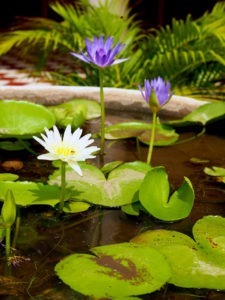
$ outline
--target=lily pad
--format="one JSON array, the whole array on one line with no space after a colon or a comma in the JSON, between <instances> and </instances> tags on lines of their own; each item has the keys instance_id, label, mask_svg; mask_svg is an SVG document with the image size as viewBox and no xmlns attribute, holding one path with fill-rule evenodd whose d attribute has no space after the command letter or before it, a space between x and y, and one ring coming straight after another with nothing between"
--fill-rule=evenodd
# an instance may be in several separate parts
<instances>
[{"instance_id":1,"label":"lily pad","mask_svg":"<svg viewBox=\"0 0 225 300\"><path fill-rule=\"evenodd\" d=\"M224 265L219 265L214 263L204 255L204 253L195 248L191 248L186 245L174 245L172 246L164 247L160 250L166 257L169 264L171 268L172 275L169 282L180 287L191 288L202 288L224 290L225 288L225 270Z\"/></svg>"},{"instance_id":2,"label":"lily pad","mask_svg":"<svg viewBox=\"0 0 225 300\"><path fill-rule=\"evenodd\" d=\"M55 118L53 113L48 109L42 105L37 104L26 101L6 100L0 100L0 137L4 137L29 138L34 135L43 132L44 128L51 128L55 123Z\"/></svg>"},{"instance_id":3,"label":"lily pad","mask_svg":"<svg viewBox=\"0 0 225 300\"><path fill-rule=\"evenodd\" d=\"M173 221L182 219L187 217L190 213L192 209L194 201L194 191L192 185L190 181L187 177L184 177L184 180L181 186L170 196L170 185L168 180L168 176L166 172L164 167L155 167L150 170L146 175L140 187L139 195L139 199L144 208L153 216L161 220L168 221Z\"/></svg>"},{"instance_id":4,"label":"lily pad","mask_svg":"<svg viewBox=\"0 0 225 300\"><path fill-rule=\"evenodd\" d=\"M202 105L181 119L180 120L172 121L166 123L172 126L184 126L193 125L193 123L195 123L204 126L208 123L225 117L225 103L223 102L213 102Z\"/></svg>"},{"instance_id":5,"label":"lily pad","mask_svg":"<svg viewBox=\"0 0 225 300\"><path fill-rule=\"evenodd\" d=\"M52 186L46 185L39 183L24 181L10 182L12 181L0 181L0 200L3 201L6 193L8 190L12 190L17 205L26 207L32 205L49 205L54 207L59 201L60 197L60 188L57 186Z\"/></svg>"},{"instance_id":6,"label":"lily pad","mask_svg":"<svg viewBox=\"0 0 225 300\"><path fill-rule=\"evenodd\" d=\"M193 230L194 239L182 233L168 230L149 230L131 239L131 243L137 243L144 246L154 247L163 254L164 254L171 268L172 275L168 282L180 287L189 288L205 288L210 289L225 290L225 218L218 216L206 216L194 223Z\"/></svg>"},{"instance_id":7,"label":"lily pad","mask_svg":"<svg viewBox=\"0 0 225 300\"><path fill-rule=\"evenodd\" d=\"M137 162L125 163L112 170L108 175L107 180L102 171L93 165L85 164L80 164L84 176L80 176L71 169L67 167L66 178L67 186L72 192L71 196L74 200L99 205L111 207L116 207L137 201L138 199L138 191L143 178L150 168L148 164L142 162L136 161ZM61 177L60 170L56 170L50 177L49 184L59 184Z\"/></svg>"},{"instance_id":8,"label":"lily pad","mask_svg":"<svg viewBox=\"0 0 225 300\"><path fill-rule=\"evenodd\" d=\"M159 230L148 230L136 236L130 240L131 242L138 243L148 246L156 248L160 250L162 247L174 245L185 245L191 247L195 247L195 241L190 237L180 232L173 230L157 229Z\"/></svg>"},{"instance_id":9,"label":"lily pad","mask_svg":"<svg viewBox=\"0 0 225 300\"><path fill-rule=\"evenodd\" d=\"M120 123L116 124L106 127L105 138L108 139L114 140L115 139L123 139L137 137L142 143L149 144L150 137L152 125L148 123L140 122L123 122L125 123ZM165 125L159 124L157 124L156 129L156 131L154 143L155 146L164 146L172 144L176 142L179 136L174 130L173 128Z\"/></svg>"},{"instance_id":10,"label":"lily pad","mask_svg":"<svg viewBox=\"0 0 225 300\"><path fill-rule=\"evenodd\" d=\"M79 127L80 127L84 124L86 120L89 120L100 117L101 113L100 105L96 101L84 99L76 99L57 105L47 107L55 114L56 120L56 124L60 127L66 127L70 123L73 129Z\"/></svg>"},{"instance_id":11,"label":"lily pad","mask_svg":"<svg viewBox=\"0 0 225 300\"><path fill-rule=\"evenodd\" d=\"M66 201L64 206L63 211L67 213L76 213L85 211L89 209L90 208L90 204L84 202L76 201Z\"/></svg>"},{"instance_id":12,"label":"lily pad","mask_svg":"<svg viewBox=\"0 0 225 300\"><path fill-rule=\"evenodd\" d=\"M56 265L55 270L61 280L75 290L84 295L100 298L126 297L150 293L159 289L167 282L170 277L170 269L164 257L156 250L152 248L140 246L129 243L121 243L112 245L102 246L91 249L94 255L86 254L73 254L63 259Z\"/></svg>"},{"instance_id":13,"label":"lily pad","mask_svg":"<svg viewBox=\"0 0 225 300\"><path fill-rule=\"evenodd\" d=\"M225 270L225 218L224 218L220 216L206 216L196 222L193 227L193 234L197 243L199 244L204 251L205 252L210 255L214 262L218 262L219 265L223 265L223 266Z\"/></svg>"},{"instance_id":14,"label":"lily pad","mask_svg":"<svg viewBox=\"0 0 225 300\"><path fill-rule=\"evenodd\" d=\"M0 181L15 181L20 177L16 174L12 173L0 173Z\"/></svg>"},{"instance_id":15,"label":"lily pad","mask_svg":"<svg viewBox=\"0 0 225 300\"><path fill-rule=\"evenodd\" d=\"M204 169L204 173L211 176L216 177L219 182L221 182L225 183L225 168L214 166L210 168L206 167Z\"/></svg>"}]
</instances>

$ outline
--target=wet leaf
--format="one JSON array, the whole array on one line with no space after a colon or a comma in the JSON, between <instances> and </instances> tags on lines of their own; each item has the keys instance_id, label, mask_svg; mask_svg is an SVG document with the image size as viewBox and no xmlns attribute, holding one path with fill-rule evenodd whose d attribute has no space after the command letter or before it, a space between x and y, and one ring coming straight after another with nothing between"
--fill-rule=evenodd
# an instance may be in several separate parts
<instances>
[{"instance_id":1,"label":"wet leaf","mask_svg":"<svg viewBox=\"0 0 225 300\"><path fill-rule=\"evenodd\" d=\"M143 208L139 201L136 202L125 205L124 204L121 208L123 212L130 215L137 216L139 215L141 210L143 210Z\"/></svg>"},{"instance_id":2,"label":"wet leaf","mask_svg":"<svg viewBox=\"0 0 225 300\"><path fill-rule=\"evenodd\" d=\"M41 132L43 132L44 128L51 128L55 123L55 118L53 113L48 109L42 105L37 104L26 101L6 100L0 100L0 137L5 137L28 138Z\"/></svg>"},{"instance_id":3,"label":"wet leaf","mask_svg":"<svg viewBox=\"0 0 225 300\"><path fill-rule=\"evenodd\" d=\"M167 230L150 230L138 235L131 240L132 243L136 243L155 248L163 254L164 254L171 268L172 275L168 282L180 287L189 288L203 288L219 290L225 290L225 218L218 216L206 216L194 223L193 230L194 239L179 232Z\"/></svg>"},{"instance_id":4,"label":"wet leaf","mask_svg":"<svg viewBox=\"0 0 225 300\"><path fill-rule=\"evenodd\" d=\"M0 173L0 181L15 181L20 177L16 174L10 173Z\"/></svg>"},{"instance_id":5,"label":"wet leaf","mask_svg":"<svg viewBox=\"0 0 225 300\"><path fill-rule=\"evenodd\" d=\"M59 201L60 193L60 189L57 185L53 186L46 185L39 183L24 181L13 182L9 181L0 181L0 201L4 200L5 193L9 190L12 190L15 200L16 204L21 206L40 205L49 205L54 207Z\"/></svg>"},{"instance_id":6,"label":"wet leaf","mask_svg":"<svg viewBox=\"0 0 225 300\"><path fill-rule=\"evenodd\" d=\"M172 274L171 278L169 282L180 287L191 288L201 288L225 290L225 270L224 265L220 266L211 262L211 260L206 257L203 252L185 245L175 245L171 246L165 247L160 250L166 257L170 265Z\"/></svg>"},{"instance_id":7,"label":"wet leaf","mask_svg":"<svg viewBox=\"0 0 225 300\"><path fill-rule=\"evenodd\" d=\"M214 166L210 168L206 167L204 169L204 173L211 176L217 177L218 182L222 182L225 183L225 168Z\"/></svg>"},{"instance_id":8,"label":"wet leaf","mask_svg":"<svg viewBox=\"0 0 225 300\"><path fill-rule=\"evenodd\" d=\"M218 216L206 216L196 222L193 227L193 234L197 243L201 246L202 250L208 254L209 254L214 263L218 262L217 263L225 268L225 218Z\"/></svg>"},{"instance_id":9,"label":"wet leaf","mask_svg":"<svg viewBox=\"0 0 225 300\"><path fill-rule=\"evenodd\" d=\"M165 246L176 245L186 245L190 247L195 247L195 242L193 239L186 235L180 232L173 230L160 229L156 230L148 230L138 235L131 239L131 242L138 243L148 246L156 248L160 250L161 248Z\"/></svg>"},{"instance_id":10,"label":"wet leaf","mask_svg":"<svg viewBox=\"0 0 225 300\"><path fill-rule=\"evenodd\" d=\"M106 127L106 133L105 135L106 139L121 139L137 137L142 143L149 144L152 124L141 122L123 122L125 123L120 123L116 124ZM177 141L179 135L175 132L173 128L161 124L157 124L156 129L155 140L154 145L159 146L163 146L172 144L176 141Z\"/></svg>"},{"instance_id":11,"label":"wet leaf","mask_svg":"<svg viewBox=\"0 0 225 300\"><path fill-rule=\"evenodd\" d=\"M56 265L55 270L58 276L68 285L73 289L84 295L96 297L104 297L108 298L117 297L126 297L150 293L157 290L167 282L170 276L170 269L164 257L156 250L149 247L141 247L128 243L121 243L112 245L102 246L91 249L94 255L86 254L74 254L65 258Z\"/></svg>"},{"instance_id":12,"label":"wet leaf","mask_svg":"<svg viewBox=\"0 0 225 300\"><path fill-rule=\"evenodd\" d=\"M125 163L112 170L108 175L107 180L102 171L94 166L86 164L80 164L84 176L80 176L72 170L68 168L66 173L67 183L67 187L71 189L72 191L71 197L75 200L103 206L115 207L138 201L138 191L141 183L145 175L150 168L148 164L136 161L131 163ZM56 170L50 177L49 184L60 184L60 171Z\"/></svg>"},{"instance_id":13,"label":"wet leaf","mask_svg":"<svg viewBox=\"0 0 225 300\"><path fill-rule=\"evenodd\" d=\"M140 187L139 195L139 199L144 208L153 216L161 220L168 221L173 221L182 219L188 216L192 209L194 201L194 191L191 183L189 179L185 177L183 182L181 186L169 197L170 191L170 185L168 180L168 176L166 172L164 167L155 167L150 170L146 175Z\"/></svg>"},{"instance_id":14,"label":"wet leaf","mask_svg":"<svg viewBox=\"0 0 225 300\"><path fill-rule=\"evenodd\" d=\"M67 213L76 213L85 211L89 209L90 208L90 204L84 202L74 201L66 201L64 206L63 211Z\"/></svg>"},{"instance_id":15,"label":"wet leaf","mask_svg":"<svg viewBox=\"0 0 225 300\"><path fill-rule=\"evenodd\" d=\"M55 114L56 118L56 122L57 126L61 127L65 127L69 124L71 124L72 128L74 129L83 125L86 120L90 120L99 117L101 113L100 112L100 106L96 101L84 99L76 99L58 105L50 106L49 109Z\"/></svg>"},{"instance_id":16,"label":"wet leaf","mask_svg":"<svg viewBox=\"0 0 225 300\"><path fill-rule=\"evenodd\" d=\"M170 125L173 126L184 126L193 125L193 123L197 123L197 124L205 126L207 123L218 120L219 119L224 118L225 114L225 103L223 102L212 102L203 105L199 107L192 112L187 115L183 118L179 120L166 122Z\"/></svg>"},{"instance_id":17,"label":"wet leaf","mask_svg":"<svg viewBox=\"0 0 225 300\"><path fill-rule=\"evenodd\" d=\"M225 168L213 166L212 168L207 168L209 167L204 168L204 172L209 175L214 176L225 176Z\"/></svg>"},{"instance_id":18,"label":"wet leaf","mask_svg":"<svg viewBox=\"0 0 225 300\"><path fill-rule=\"evenodd\" d=\"M123 161L114 161L110 162L104 165L101 169L102 172L106 175L112 171L114 169L123 163Z\"/></svg>"},{"instance_id":19,"label":"wet leaf","mask_svg":"<svg viewBox=\"0 0 225 300\"><path fill-rule=\"evenodd\" d=\"M194 164L204 164L209 163L209 160L208 159L204 159L195 157L191 157L193 158L190 158L190 162Z\"/></svg>"}]
</instances>

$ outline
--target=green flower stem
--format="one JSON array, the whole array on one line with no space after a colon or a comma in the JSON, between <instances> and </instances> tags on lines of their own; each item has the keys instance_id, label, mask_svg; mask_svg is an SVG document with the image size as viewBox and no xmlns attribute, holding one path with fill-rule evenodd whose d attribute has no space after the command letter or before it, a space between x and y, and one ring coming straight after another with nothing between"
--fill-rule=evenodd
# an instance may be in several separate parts
<instances>
[{"instance_id":1,"label":"green flower stem","mask_svg":"<svg viewBox=\"0 0 225 300\"><path fill-rule=\"evenodd\" d=\"M152 123L152 127L150 139L149 144L148 154L147 158L147 162L150 166L151 164L151 160L153 151L155 136L156 125L157 117L157 113L155 112L153 112Z\"/></svg>"},{"instance_id":2,"label":"green flower stem","mask_svg":"<svg viewBox=\"0 0 225 300\"><path fill-rule=\"evenodd\" d=\"M60 197L59 212L61 213L63 212L65 196L66 192L66 164L63 160L61 163L61 193Z\"/></svg>"},{"instance_id":3,"label":"green flower stem","mask_svg":"<svg viewBox=\"0 0 225 300\"><path fill-rule=\"evenodd\" d=\"M11 243L11 226L8 227L7 225L6 230L6 235L5 239L6 243L5 244L5 251L6 259L8 259L10 255Z\"/></svg>"},{"instance_id":4,"label":"green flower stem","mask_svg":"<svg viewBox=\"0 0 225 300\"><path fill-rule=\"evenodd\" d=\"M21 219L20 212L20 207L17 206L17 215L15 224L15 228L14 235L12 243L12 248L16 248L16 244L19 232Z\"/></svg>"},{"instance_id":5,"label":"green flower stem","mask_svg":"<svg viewBox=\"0 0 225 300\"><path fill-rule=\"evenodd\" d=\"M103 82L103 71L100 67L99 70L99 81L100 93L100 97L101 115L100 133L100 154L103 155L104 155L105 139L105 106L104 99Z\"/></svg>"}]
</instances>

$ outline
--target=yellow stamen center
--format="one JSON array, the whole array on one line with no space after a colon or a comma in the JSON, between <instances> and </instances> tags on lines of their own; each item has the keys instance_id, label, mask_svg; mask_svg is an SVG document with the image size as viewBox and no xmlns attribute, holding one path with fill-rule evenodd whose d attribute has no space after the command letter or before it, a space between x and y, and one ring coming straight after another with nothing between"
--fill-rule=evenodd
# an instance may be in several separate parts
<instances>
[{"instance_id":1,"label":"yellow stamen center","mask_svg":"<svg viewBox=\"0 0 225 300\"><path fill-rule=\"evenodd\" d=\"M73 149L66 147L60 146L62 147L57 147L56 150L56 154L60 156L63 155L63 156L67 156L74 155L76 153Z\"/></svg>"}]
</instances>

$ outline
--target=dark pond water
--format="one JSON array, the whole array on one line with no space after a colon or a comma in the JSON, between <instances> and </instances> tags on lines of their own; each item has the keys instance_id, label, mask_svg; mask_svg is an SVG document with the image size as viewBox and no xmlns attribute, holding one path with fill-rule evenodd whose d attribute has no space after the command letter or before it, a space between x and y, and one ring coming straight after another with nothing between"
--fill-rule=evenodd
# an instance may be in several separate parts
<instances>
[{"instance_id":1,"label":"dark pond water","mask_svg":"<svg viewBox=\"0 0 225 300\"><path fill-rule=\"evenodd\" d=\"M135 217L129 216L116 209L109 209L93 208L84 213L62 216L60 220L56 218L53 209L46 207L34 207L21 210L21 226L16 248L13 253L15 256L11 271L7 270L4 263L4 244L1 245L2 259L0 265L0 299L6 300L13 299L23 300L30 299L47 300L88 299L73 291L67 286L61 282L54 272L54 267L58 261L67 255L76 252L87 252L90 247L128 241L140 232L148 229L163 228L177 230L190 235L193 224L201 217L211 214L225 216L225 192L224 185L213 178L203 173L204 166L225 166L225 145L224 120L208 126L205 134L188 142L180 143L169 147L154 148L152 166L162 165L166 167L171 184L175 188L181 184L184 176L189 177L194 187L196 195L195 205L190 216L184 220L173 223L161 223L146 215ZM23 168L14 172L20 175L21 180L27 179L38 181L45 180L52 171L51 164L45 161L38 161L35 156L26 151L10 152L1 151L0 155L1 163L0 171L5 173L4 162L8 160L18 160L23 163ZM168 299L172 300L209 299L221 300L225 299L225 293L217 291L181 289L169 285L152 294L143 296L139 299ZM107 141L105 162L116 160L130 161L139 160L145 161L147 153L147 146L141 145L141 157L137 155L135 139L117 141ZM181 131L181 140L193 137L199 132L200 128L189 128ZM85 131L95 131L98 120L86 125ZM120 117L113 115L108 117L108 123L120 121ZM193 158L202 159L201 163L192 162ZM38 144L33 144L34 150L39 151ZM94 162L98 164L98 159Z\"/></svg>"}]
</instances>

